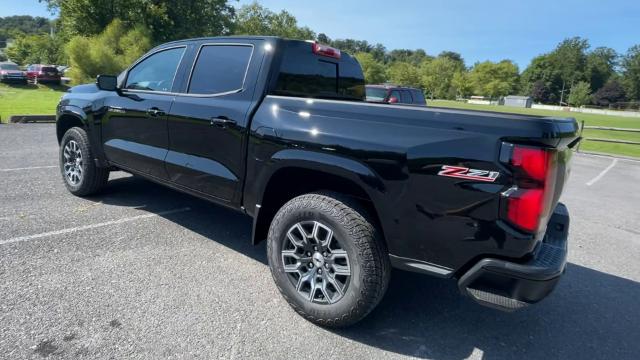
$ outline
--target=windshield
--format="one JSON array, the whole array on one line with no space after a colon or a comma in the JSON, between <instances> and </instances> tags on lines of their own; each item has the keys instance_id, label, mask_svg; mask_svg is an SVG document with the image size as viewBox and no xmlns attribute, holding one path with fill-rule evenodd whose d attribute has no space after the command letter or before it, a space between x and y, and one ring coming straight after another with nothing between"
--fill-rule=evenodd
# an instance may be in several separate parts
<instances>
[{"instance_id":1,"label":"windshield","mask_svg":"<svg viewBox=\"0 0 640 360\"><path fill-rule=\"evenodd\" d=\"M0 70L19 70L19 67L17 65L13 64L0 64Z\"/></svg>"},{"instance_id":2,"label":"windshield","mask_svg":"<svg viewBox=\"0 0 640 360\"><path fill-rule=\"evenodd\" d=\"M387 95L387 91L385 88L381 88L367 87L366 90L366 97L368 101L384 101Z\"/></svg>"}]
</instances>

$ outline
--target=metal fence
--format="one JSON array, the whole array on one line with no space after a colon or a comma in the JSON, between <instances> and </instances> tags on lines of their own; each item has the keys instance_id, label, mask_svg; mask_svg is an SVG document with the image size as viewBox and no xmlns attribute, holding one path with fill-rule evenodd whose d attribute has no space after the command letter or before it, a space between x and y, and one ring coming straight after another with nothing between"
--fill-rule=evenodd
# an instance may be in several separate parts
<instances>
[{"instance_id":1,"label":"metal fence","mask_svg":"<svg viewBox=\"0 0 640 360\"><path fill-rule=\"evenodd\" d=\"M621 128L615 127L591 126L585 126L584 119L581 123L581 135L585 129L610 131L619 132L640 133L640 129ZM636 141L604 138L597 138L583 137L584 140L602 142L623 144L634 145L640 145L640 142ZM578 146L577 151L579 151L580 145L579 143Z\"/></svg>"}]
</instances>

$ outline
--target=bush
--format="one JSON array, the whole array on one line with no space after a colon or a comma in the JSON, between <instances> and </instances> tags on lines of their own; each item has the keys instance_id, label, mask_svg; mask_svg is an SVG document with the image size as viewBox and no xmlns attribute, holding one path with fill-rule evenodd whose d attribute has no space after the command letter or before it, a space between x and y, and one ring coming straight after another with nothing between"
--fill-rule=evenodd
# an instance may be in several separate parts
<instances>
[{"instance_id":1,"label":"bush","mask_svg":"<svg viewBox=\"0 0 640 360\"><path fill-rule=\"evenodd\" d=\"M620 102L624 102L626 99L626 95L624 87L619 82L615 80L609 81L600 89L593 95L593 99L594 103L600 106L608 106L615 103Z\"/></svg>"},{"instance_id":2,"label":"bush","mask_svg":"<svg viewBox=\"0 0 640 360\"><path fill-rule=\"evenodd\" d=\"M60 64L65 62L65 58L63 50L62 40L58 37L53 38L45 34L40 35L23 35L17 38L6 50L6 55L11 61L22 65L38 63L47 64Z\"/></svg>"},{"instance_id":3,"label":"bush","mask_svg":"<svg viewBox=\"0 0 640 360\"><path fill-rule=\"evenodd\" d=\"M100 74L109 74L116 75L151 48L151 37L147 30L140 28L127 29L122 22L116 19L99 35L92 37L77 36L72 38L66 46L66 52L69 58L70 69L69 74L73 83L91 82Z\"/></svg>"},{"instance_id":4,"label":"bush","mask_svg":"<svg viewBox=\"0 0 640 360\"><path fill-rule=\"evenodd\" d=\"M587 104L591 102L591 85L587 82L579 82L574 85L571 89L568 99L569 104L576 107L580 107Z\"/></svg>"}]
</instances>

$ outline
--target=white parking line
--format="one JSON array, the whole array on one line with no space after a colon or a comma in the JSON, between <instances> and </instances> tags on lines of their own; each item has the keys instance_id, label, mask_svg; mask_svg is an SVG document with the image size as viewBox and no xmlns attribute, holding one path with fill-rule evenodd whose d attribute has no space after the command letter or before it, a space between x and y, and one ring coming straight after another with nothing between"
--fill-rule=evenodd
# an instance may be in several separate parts
<instances>
[{"instance_id":1,"label":"white parking line","mask_svg":"<svg viewBox=\"0 0 640 360\"><path fill-rule=\"evenodd\" d=\"M601 179L601 178L617 164L618 160L617 158L614 158L611 164L606 168L599 174L594 178L585 184L588 186L591 186Z\"/></svg>"},{"instance_id":2,"label":"white parking line","mask_svg":"<svg viewBox=\"0 0 640 360\"><path fill-rule=\"evenodd\" d=\"M146 214L99 223L77 227L64 229L42 233L3 240L0 240L0 245L19 242L28 241L45 237L64 234L91 229L107 226L120 224L134 221L144 219L160 216L189 211L189 206L184 208L175 209L162 212Z\"/></svg>"},{"instance_id":3,"label":"white parking line","mask_svg":"<svg viewBox=\"0 0 640 360\"><path fill-rule=\"evenodd\" d=\"M51 168L55 168L59 166L51 165L53 166L42 166L28 167L16 168L0 169L0 172L8 172L12 171L29 170L40 169Z\"/></svg>"}]
</instances>

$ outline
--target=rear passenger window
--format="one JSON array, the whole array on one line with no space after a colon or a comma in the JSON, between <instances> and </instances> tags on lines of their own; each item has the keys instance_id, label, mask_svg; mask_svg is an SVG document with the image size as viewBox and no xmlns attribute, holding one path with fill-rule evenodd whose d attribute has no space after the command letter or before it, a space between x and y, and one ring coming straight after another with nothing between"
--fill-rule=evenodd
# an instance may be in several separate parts
<instances>
[{"instance_id":1,"label":"rear passenger window","mask_svg":"<svg viewBox=\"0 0 640 360\"><path fill-rule=\"evenodd\" d=\"M201 48L191 75L188 93L195 94L216 94L242 90L245 77L253 49L253 46L233 45L206 45Z\"/></svg>"},{"instance_id":2,"label":"rear passenger window","mask_svg":"<svg viewBox=\"0 0 640 360\"><path fill-rule=\"evenodd\" d=\"M410 104L414 103L413 102L413 100L409 92L409 91L404 90L402 91L401 92L401 103Z\"/></svg>"},{"instance_id":3,"label":"rear passenger window","mask_svg":"<svg viewBox=\"0 0 640 360\"><path fill-rule=\"evenodd\" d=\"M419 90L413 90L412 93L414 99L414 103L422 105L426 104L425 97L424 99L424 94Z\"/></svg>"}]
</instances>

